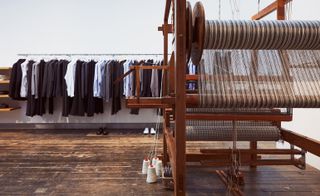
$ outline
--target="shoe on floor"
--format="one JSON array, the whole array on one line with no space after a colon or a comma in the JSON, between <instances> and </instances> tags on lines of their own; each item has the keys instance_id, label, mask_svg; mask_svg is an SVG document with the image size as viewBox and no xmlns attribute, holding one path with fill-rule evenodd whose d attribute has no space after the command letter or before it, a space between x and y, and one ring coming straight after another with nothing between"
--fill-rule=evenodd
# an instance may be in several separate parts
<instances>
[{"instance_id":1,"label":"shoe on floor","mask_svg":"<svg viewBox=\"0 0 320 196\"><path fill-rule=\"evenodd\" d=\"M151 133L150 131L151 135L155 135L156 134L156 130L153 128L151 128Z\"/></svg>"},{"instance_id":2,"label":"shoe on floor","mask_svg":"<svg viewBox=\"0 0 320 196\"><path fill-rule=\"evenodd\" d=\"M143 132L144 135L148 135L149 133L149 128L145 128Z\"/></svg>"}]
</instances>

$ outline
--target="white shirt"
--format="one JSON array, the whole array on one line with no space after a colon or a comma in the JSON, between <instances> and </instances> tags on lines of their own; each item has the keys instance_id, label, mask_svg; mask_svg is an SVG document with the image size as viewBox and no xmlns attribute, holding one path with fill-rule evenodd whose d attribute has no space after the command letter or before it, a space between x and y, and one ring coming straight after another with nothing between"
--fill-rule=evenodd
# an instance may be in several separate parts
<instances>
[{"instance_id":1,"label":"white shirt","mask_svg":"<svg viewBox=\"0 0 320 196\"><path fill-rule=\"evenodd\" d=\"M22 75L21 86L20 93L20 97L26 98L27 97L28 87L27 75L28 67L27 65L29 61L25 61L25 62L21 64Z\"/></svg>"},{"instance_id":2,"label":"white shirt","mask_svg":"<svg viewBox=\"0 0 320 196\"><path fill-rule=\"evenodd\" d=\"M67 70L64 78L65 78L67 89L67 93L69 97L74 97L75 78L76 70L77 60L72 60L67 66Z\"/></svg>"}]
</instances>

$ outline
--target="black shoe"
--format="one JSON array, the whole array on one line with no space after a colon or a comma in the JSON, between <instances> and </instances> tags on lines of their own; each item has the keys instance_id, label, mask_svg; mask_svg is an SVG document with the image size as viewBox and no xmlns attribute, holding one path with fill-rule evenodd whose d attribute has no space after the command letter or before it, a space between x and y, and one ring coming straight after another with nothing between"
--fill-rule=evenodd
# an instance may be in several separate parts
<instances>
[{"instance_id":1,"label":"black shoe","mask_svg":"<svg viewBox=\"0 0 320 196\"><path fill-rule=\"evenodd\" d=\"M105 129L103 129L103 135L108 135L110 133Z\"/></svg>"},{"instance_id":2,"label":"black shoe","mask_svg":"<svg viewBox=\"0 0 320 196\"><path fill-rule=\"evenodd\" d=\"M103 128L99 128L96 133L98 135L99 135L103 134L103 130L104 132Z\"/></svg>"}]
</instances>

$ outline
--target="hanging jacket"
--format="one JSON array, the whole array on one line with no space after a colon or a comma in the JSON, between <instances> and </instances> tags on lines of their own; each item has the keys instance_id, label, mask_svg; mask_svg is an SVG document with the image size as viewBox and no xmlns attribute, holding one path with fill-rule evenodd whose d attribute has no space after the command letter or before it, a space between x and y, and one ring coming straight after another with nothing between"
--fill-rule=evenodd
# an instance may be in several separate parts
<instances>
[{"instance_id":1,"label":"hanging jacket","mask_svg":"<svg viewBox=\"0 0 320 196\"><path fill-rule=\"evenodd\" d=\"M26 100L25 98L21 98L20 95L21 85L22 75L21 64L25 62L27 60L25 59L20 59L15 63L13 64L11 72L9 87L9 95L12 99L17 100Z\"/></svg>"}]
</instances>

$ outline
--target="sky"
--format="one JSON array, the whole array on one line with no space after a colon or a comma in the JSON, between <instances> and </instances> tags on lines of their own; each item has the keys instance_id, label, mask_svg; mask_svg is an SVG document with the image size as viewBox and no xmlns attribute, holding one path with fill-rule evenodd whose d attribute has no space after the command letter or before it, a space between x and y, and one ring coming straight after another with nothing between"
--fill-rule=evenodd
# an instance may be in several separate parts
<instances>
[{"instance_id":1,"label":"sky","mask_svg":"<svg viewBox=\"0 0 320 196\"><path fill-rule=\"evenodd\" d=\"M161 33L157 31L157 26L161 25L164 10L165 0L119 0L115 1L109 0L6 0L0 0L0 23L1 27L0 36L0 66L12 63L17 53L157 53L162 52L162 37ZM258 9L258 0L221 0L221 19L233 19L230 2L237 2L239 9L240 19L249 19ZM316 8L320 8L320 1L316 0L306 0L311 4L305 5L307 1L298 0L293 1L293 18L298 19L317 19L320 15ZM207 19L219 19L219 0L202 0L206 10L206 15ZM270 0L261 0L261 8L272 2ZM191 0L192 5L197 1ZM268 18L274 18L273 14Z\"/></svg>"}]
</instances>

